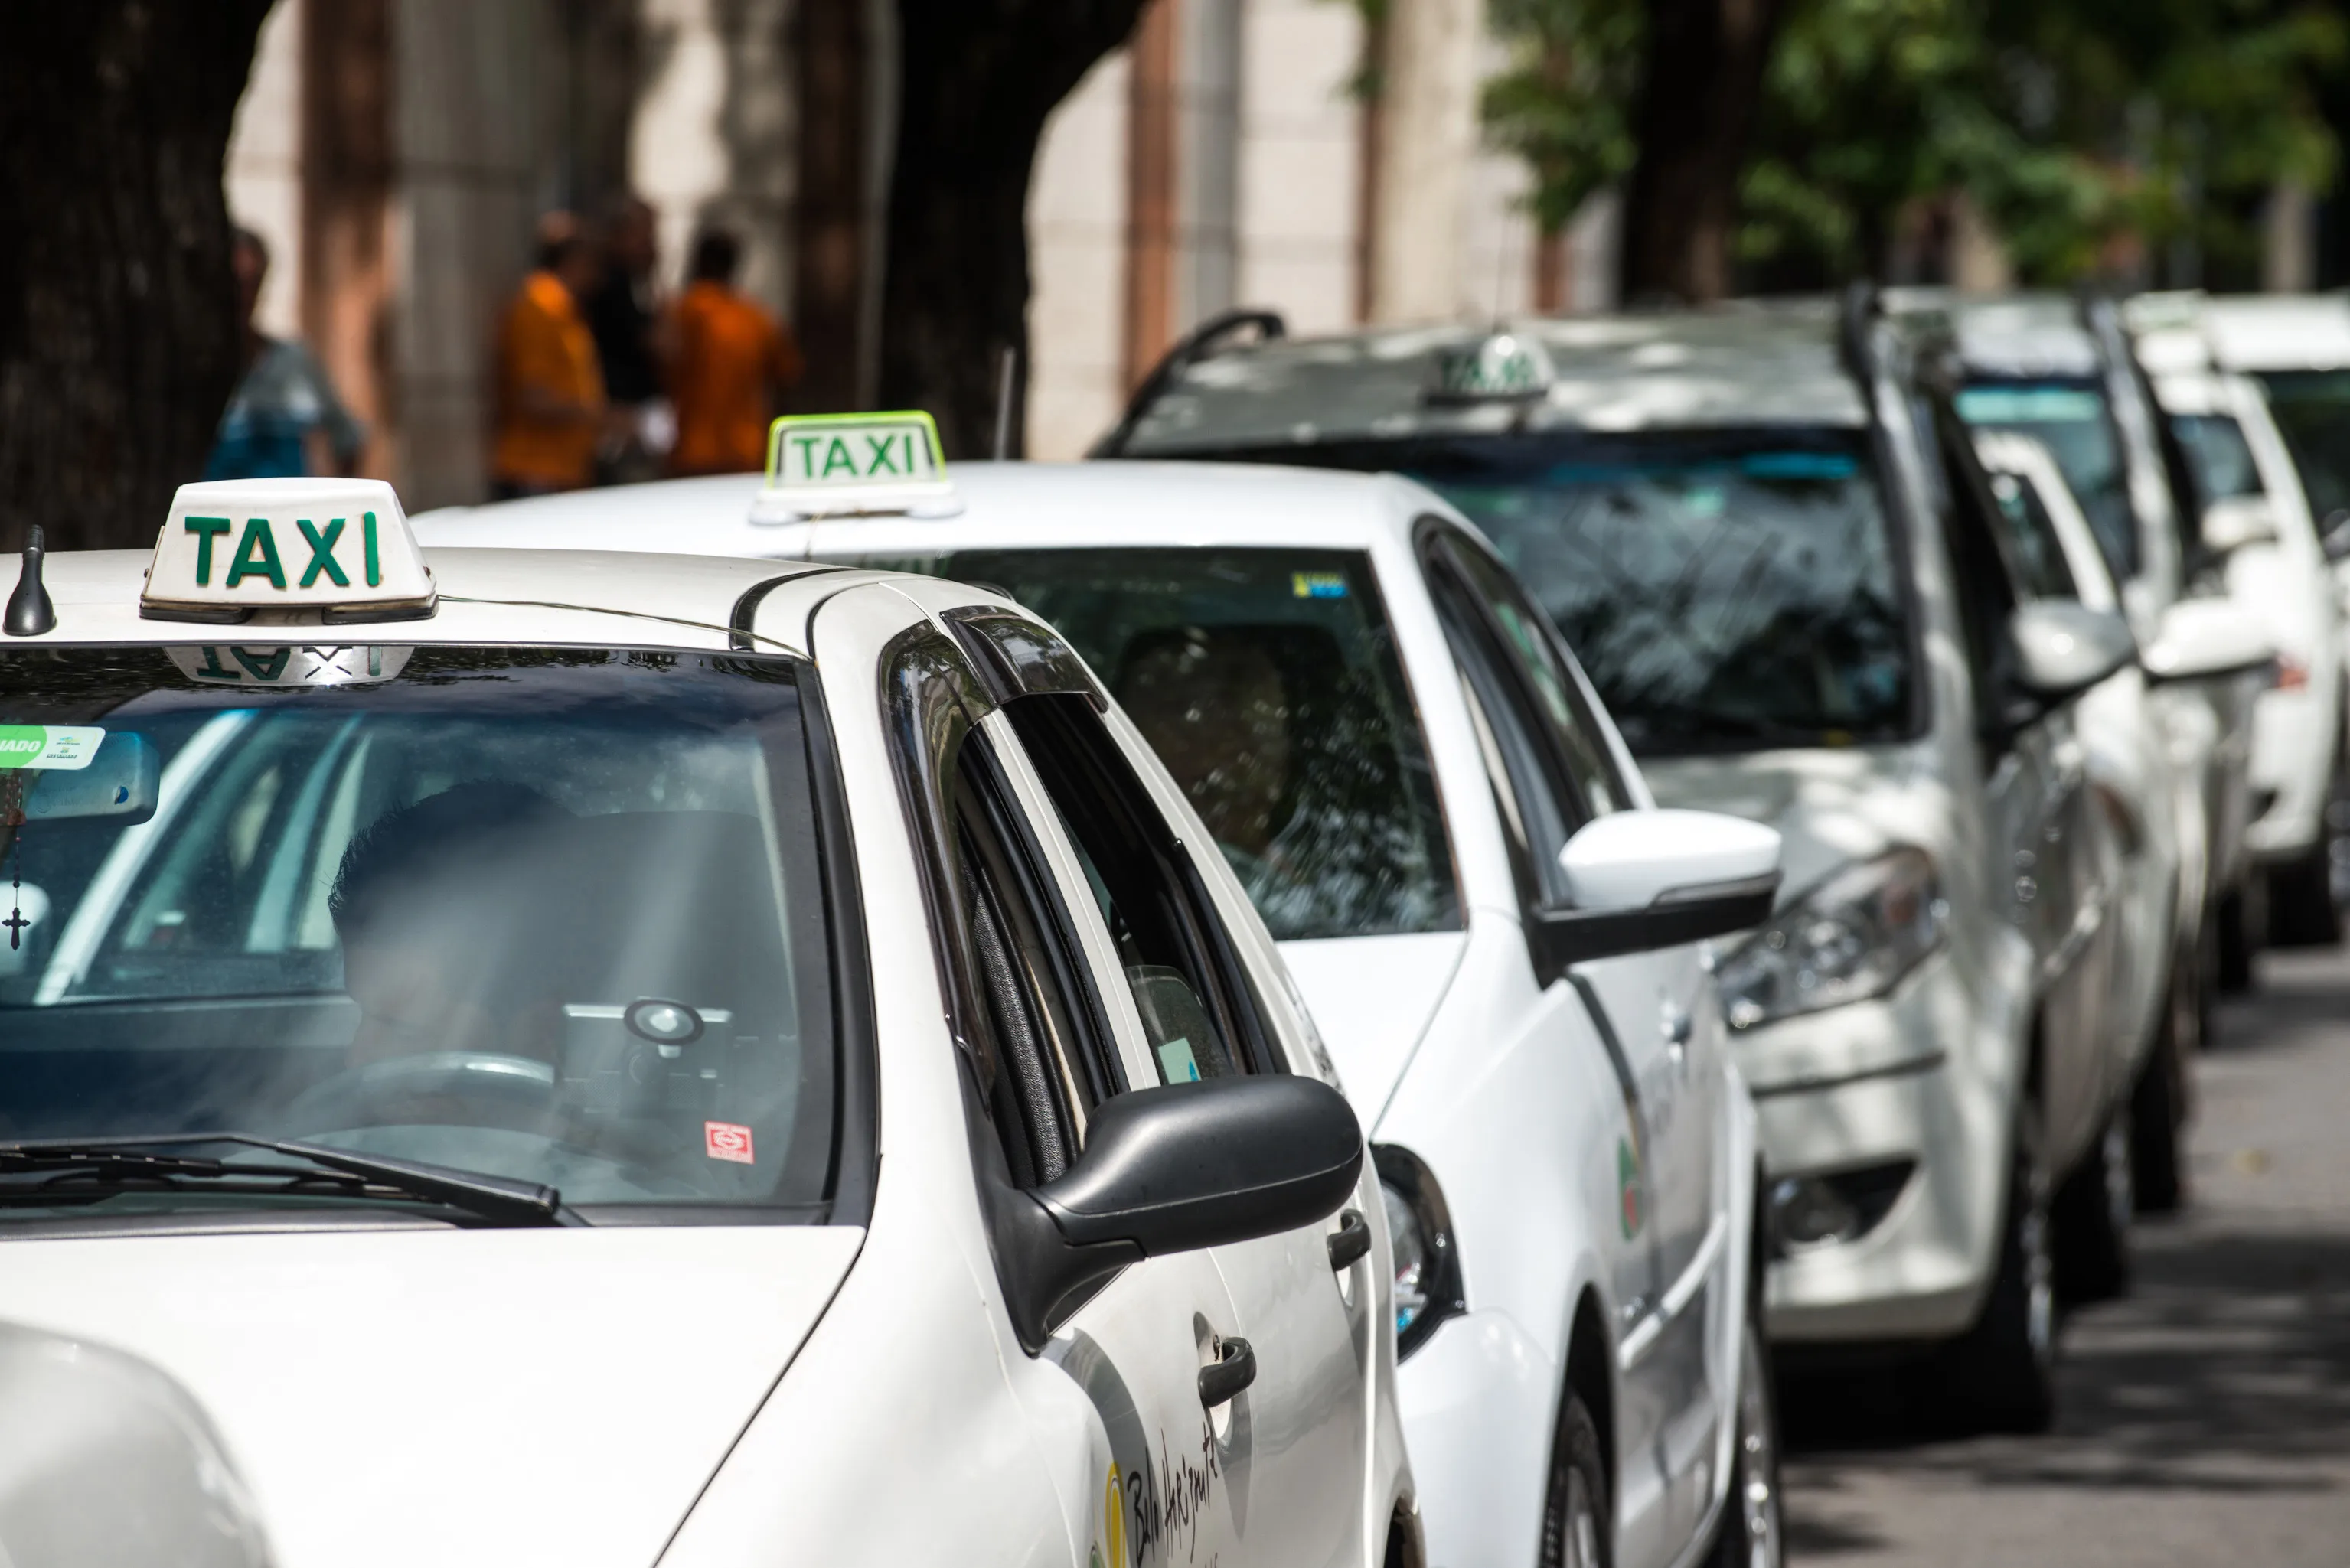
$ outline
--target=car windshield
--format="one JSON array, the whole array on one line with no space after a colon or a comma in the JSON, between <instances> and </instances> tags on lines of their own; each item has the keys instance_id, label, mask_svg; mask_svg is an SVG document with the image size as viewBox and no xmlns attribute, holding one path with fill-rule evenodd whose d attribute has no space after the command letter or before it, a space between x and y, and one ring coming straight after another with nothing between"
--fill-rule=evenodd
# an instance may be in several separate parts
<instances>
[{"instance_id":1,"label":"car windshield","mask_svg":"<svg viewBox=\"0 0 2350 1568\"><path fill-rule=\"evenodd\" d=\"M1277 939L1295 940L1458 929L1461 919L1451 857L1422 734L1368 557L1360 552L1279 549L970 549L926 557L868 557L868 562L984 584L1015 599L1058 628L1103 680L1184 790Z\"/></svg>"},{"instance_id":2,"label":"car windshield","mask_svg":"<svg viewBox=\"0 0 2350 1568\"><path fill-rule=\"evenodd\" d=\"M1339 443L1305 449L1291 459L1406 472L1442 493L1477 523L1560 628L1633 751L1649 756L1883 740L1907 732L1913 680L1903 597L1865 434L1854 430L1793 428L1747 431L1656 431L1620 435L1556 432Z\"/></svg>"},{"instance_id":3,"label":"car windshield","mask_svg":"<svg viewBox=\"0 0 2350 1568\"><path fill-rule=\"evenodd\" d=\"M2085 377L2037 379L1984 379L1972 381L1956 396L1960 416L1970 426L2021 433L2037 439L2048 448L2080 505L2116 581L2128 581L2138 570L2138 536L2122 451L2103 387L2094 379Z\"/></svg>"},{"instance_id":4,"label":"car windshield","mask_svg":"<svg viewBox=\"0 0 2350 1568\"><path fill-rule=\"evenodd\" d=\"M2287 441L2314 515L2328 526L2338 514L2350 514L2350 370L2272 372L2259 377L2267 392L2273 416Z\"/></svg>"},{"instance_id":5,"label":"car windshield","mask_svg":"<svg viewBox=\"0 0 2350 1568\"><path fill-rule=\"evenodd\" d=\"M2264 490L2255 460L2240 421L2230 414L2178 414L2168 416L2168 421L2191 465L2201 500L2207 504L2218 501L2263 495Z\"/></svg>"},{"instance_id":6,"label":"car windshield","mask_svg":"<svg viewBox=\"0 0 2350 1568\"><path fill-rule=\"evenodd\" d=\"M607 649L255 647L24 650L0 655L0 1140L135 1138L233 1130L554 1186L571 1207L744 1205L784 1213L822 1202L830 1178L836 1053L821 877L795 661ZM137 1207L213 1201L192 1189L93 1199Z\"/></svg>"}]
</instances>

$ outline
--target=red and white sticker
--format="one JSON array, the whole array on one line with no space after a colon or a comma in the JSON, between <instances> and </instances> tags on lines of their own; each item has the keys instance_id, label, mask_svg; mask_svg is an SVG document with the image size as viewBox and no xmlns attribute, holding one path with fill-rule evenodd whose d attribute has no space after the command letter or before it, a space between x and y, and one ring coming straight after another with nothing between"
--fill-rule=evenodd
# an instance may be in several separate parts
<instances>
[{"instance_id":1,"label":"red and white sticker","mask_svg":"<svg viewBox=\"0 0 2350 1568\"><path fill-rule=\"evenodd\" d=\"M707 1157L714 1159L746 1164L755 1164L753 1128L748 1126L707 1120L704 1125Z\"/></svg>"}]
</instances>

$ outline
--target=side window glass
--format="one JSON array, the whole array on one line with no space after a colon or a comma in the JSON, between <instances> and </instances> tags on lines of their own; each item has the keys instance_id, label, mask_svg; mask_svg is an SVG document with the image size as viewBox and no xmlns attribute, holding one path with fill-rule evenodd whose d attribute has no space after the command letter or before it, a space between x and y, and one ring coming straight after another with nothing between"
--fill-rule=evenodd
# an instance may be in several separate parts
<instances>
[{"instance_id":1,"label":"side window glass","mask_svg":"<svg viewBox=\"0 0 2350 1568\"><path fill-rule=\"evenodd\" d=\"M2064 600L2079 598L2078 587L2064 556L2062 542L2035 483L2012 473L2001 472L1989 475L1990 488L1997 503L2009 557L2015 563L2021 587L2030 597Z\"/></svg>"},{"instance_id":2,"label":"side window glass","mask_svg":"<svg viewBox=\"0 0 2350 1568\"><path fill-rule=\"evenodd\" d=\"M1597 718L1552 626L1498 564L1481 550L1447 542L1445 553L1455 560L1472 592L1479 597L1503 645L1503 655L1533 697L1538 720L1544 725L1565 763L1571 785L1586 819L1628 808L1635 803L1628 786L1621 777Z\"/></svg>"},{"instance_id":3,"label":"side window glass","mask_svg":"<svg viewBox=\"0 0 2350 1568\"><path fill-rule=\"evenodd\" d=\"M1979 727L1989 724L2006 664L2004 642L2006 622L2016 602L2015 582L2003 557L1996 503L1986 487L1969 442L1954 416L1938 419L1939 453L1944 472L1945 506L1942 514L1953 572L1952 589L1963 632Z\"/></svg>"},{"instance_id":4,"label":"side window glass","mask_svg":"<svg viewBox=\"0 0 2350 1568\"><path fill-rule=\"evenodd\" d=\"M1006 709L1034 767L1060 815L1118 950L1124 983L1131 993L1161 1083L1173 1084L1272 1069L1278 1060L1235 950L1186 856L1090 705L1082 698L1053 695L1024 697Z\"/></svg>"}]
</instances>

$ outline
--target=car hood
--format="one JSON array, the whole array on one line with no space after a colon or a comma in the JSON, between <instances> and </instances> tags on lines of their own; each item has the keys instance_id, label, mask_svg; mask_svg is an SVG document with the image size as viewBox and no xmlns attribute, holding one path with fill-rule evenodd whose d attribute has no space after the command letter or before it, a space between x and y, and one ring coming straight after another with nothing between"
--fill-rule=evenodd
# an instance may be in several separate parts
<instances>
[{"instance_id":1,"label":"car hood","mask_svg":"<svg viewBox=\"0 0 2350 1568\"><path fill-rule=\"evenodd\" d=\"M1642 760L1641 771L1659 805L1720 812L1770 825L1783 835L1782 907L1845 864L1873 857L1898 844L1915 845L1943 859L1950 840L1950 799L1946 786L1933 774L1929 746L1822 749Z\"/></svg>"},{"instance_id":2,"label":"car hood","mask_svg":"<svg viewBox=\"0 0 2350 1568\"><path fill-rule=\"evenodd\" d=\"M1345 1091L1364 1127L1372 1129L1445 992L1468 941L1465 931L1283 941L1279 948L1336 1068Z\"/></svg>"},{"instance_id":3,"label":"car hood","mask_svg":"<svg viewBox=\"0 0 2350 1568\"><path fill-rule=\"evenodd\" d=\"M825 1308L856 1256L859 1229L776 1226L519 1231L385 1230L0 1241L0 1318L141 1358L177 1382L206 1413L248 1490L277 1568L556 1563L571 1568L650 1568Z\"/></svg>"}]
</instances>

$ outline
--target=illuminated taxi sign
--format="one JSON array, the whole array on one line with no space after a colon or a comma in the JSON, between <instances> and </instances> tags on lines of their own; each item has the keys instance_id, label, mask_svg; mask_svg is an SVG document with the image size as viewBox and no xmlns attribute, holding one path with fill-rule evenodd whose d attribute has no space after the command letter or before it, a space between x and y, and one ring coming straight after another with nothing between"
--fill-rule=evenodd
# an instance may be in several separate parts
<instances>
[{"instance_id":1,"label":"illuminated taxi sign","mask_svg":"<svg viewBox=\"0 0 2350 1568\"><path fill-rule=\"evenodd\" d=\"M373 480L295 478L203 482L181 486L159 537L141 597L141 614L151 618L238 622L258 610L322 610L328 621L415 618L433 613L437 593L391 485Z\"/></svg>"},{"instance_id":2,"label":"illuminated taxi sign","mask_svg":"<svg viewBox=\"0 0 2350 1568\"><path fill-rule=\"evenodd\" d=\"M1508 332L1494 332L1471 343L1439 354L1436 383L1430 390L1430 401L1465 402L1539 398L1549 390L1556 376L1545 349L1535 340Z\"/></svg>"},{"instance_id":3,"label":"illuminated taxi sign","mask_svg":"<svg viewBox=\"0 0 2350 1568\"><path fill-rule=\"evenodd\" d=\"M783 417L771 427L765 483L751 512L753 522L786 523L829 516L882 515L947 516L962 509L946 472L936 426L927 412L911 411L864 414Z\"/></svg>"}]
</instances>

